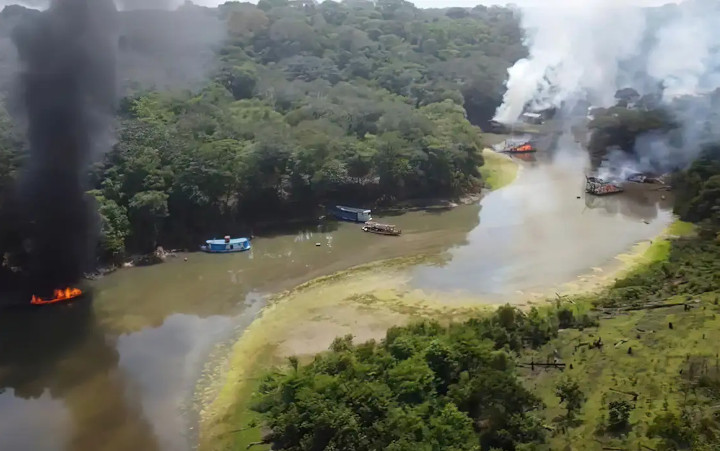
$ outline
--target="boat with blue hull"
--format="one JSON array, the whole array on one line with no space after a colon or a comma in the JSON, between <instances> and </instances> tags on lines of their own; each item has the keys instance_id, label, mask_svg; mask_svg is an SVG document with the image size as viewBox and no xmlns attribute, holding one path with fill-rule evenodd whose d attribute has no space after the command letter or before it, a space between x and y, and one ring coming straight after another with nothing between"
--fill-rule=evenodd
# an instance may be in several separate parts
<instances>
[{"instance_id":1,"label":"boat with blue hull","mask_svg":"<svg viewBox=\"0 0 720 451\"><path fill-rule=\"evenodd\" d=\"M222 239L217 239L207 240L205 245L201 246L201 250L208 253L229 253L246 251L251 249L250 239L244 238L232 238L227 236Z\"/></svg>"},{"instance_id":2,"label":"boat with blue hull","mask_svg":"<svg viewBox=\"0 0 720 451\"><path fill-rule=\"evenodd\" d=\"M371 210L342 206L337 205L328 209L330 214L332 214L336 219L353 222L364 223L372 220L371 215Z\"/></svg>"}]
</instances>

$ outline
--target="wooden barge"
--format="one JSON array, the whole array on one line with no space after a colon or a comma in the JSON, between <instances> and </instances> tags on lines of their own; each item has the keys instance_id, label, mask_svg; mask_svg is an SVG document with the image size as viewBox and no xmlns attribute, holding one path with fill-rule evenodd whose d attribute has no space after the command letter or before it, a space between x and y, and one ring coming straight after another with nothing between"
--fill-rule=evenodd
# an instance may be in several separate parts
<instances>
[{"instance_id":1,"label":"wooden barge","mask_svg":"<svg viewBox=\"0 0 720 451\"><path fill-rule=\"evenodd\" d=\"M402 234L401 230L394 225L387 224L383 224L369 221L370 222L366 222L362 228L362 230L366 232L392 236L398 236Z\"/></svg>"}]
</instances>

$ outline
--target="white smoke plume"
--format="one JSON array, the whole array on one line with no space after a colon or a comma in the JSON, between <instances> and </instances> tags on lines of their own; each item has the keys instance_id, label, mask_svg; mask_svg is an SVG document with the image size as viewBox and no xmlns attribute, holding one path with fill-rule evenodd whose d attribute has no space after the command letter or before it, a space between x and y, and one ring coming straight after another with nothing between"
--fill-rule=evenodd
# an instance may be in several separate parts
<instances>
[{"instance_id":1,"label":"white smoke plume","mask_svg":"<svg viewBox=\"0 0 720 451\"><path fill-rule=\"evenodd\" d=\"M509 69L509 77L503 103L497 110L495 120L507 123L515 122L526 109L540 109L562 106L563 102L582 99L605 106L612 106L615 92L633 82L641 89L652 84L650 80L663 83L665 100L670 100L680 95L693 95L706 93L720 87L720 33L716 30L720 19L720 2L713 0L690 0L657 8L641 8L625 0L558 0L547 6L523 7L521 22L525 30L529 56L519 61Z\"/></svg>"},{"instance_id":2,"label":"white smoke plume","mask_svg":"<svg viewBox=\"0 0 720 451\"><path fill-rule=\"evenodd\" d=\"M706 93L720 87L720 54L718 50L720 43L720 33L716 30L720 19L720 2L708 0L694 0L685 2L678 8L666 8L666 16L660 18L659 29L653 30L656 41L647 61L647 74L663 83L665 87L664 95L667 100L683 95L694 95Z\"/></svg>"},{"instance_id":3,"label":"white smoke plume","mask_svg":"<svg viewBox=\"0 0 720 451\"><path fill-rule=\"evenodd\" d=\"M680 128L668 134L652 133L638 138L633 149L610 149L598 172L601 178L619 182L635 172L660 173L683 167L695 157L703 144L720 138L720 126L715 125L720 98L714 91L720 88L720 31L716 28L720 20L720 3L716 0L687 0L658 7L644 8L625 0L556 0L549 6L525 7L521 9L521 23L525 31L529 55L510 68L503 104L497 110L495 120L506 123L515 123L526 110L537 111L553 107L567 110L579 101L612 108L617 102L615 95L620 89L633 88L641 95L658 95L662 106L674 116Z\"/></svg>"},{"instance_id":4,"label":"white smoke plume","mask_svg":"<svg viewBox=\"0 0 720 451\"><path fill-rule=\"evenodd\" d=\"M627 0L568 0L563 2L555 2L548 6L535 6L522 9L521 23L526 32L526 44L529 50L529 56L519 61L509 69L509 78L503 103L496 113L496 120L506 123L515 122L527 107L537 110L561 106L563 102L588 96L600 103L611 101L617 89L616 83L620 62L638 54L645 27L645 19L641 9L627 5Z\"/></svg>"}]
</instances>

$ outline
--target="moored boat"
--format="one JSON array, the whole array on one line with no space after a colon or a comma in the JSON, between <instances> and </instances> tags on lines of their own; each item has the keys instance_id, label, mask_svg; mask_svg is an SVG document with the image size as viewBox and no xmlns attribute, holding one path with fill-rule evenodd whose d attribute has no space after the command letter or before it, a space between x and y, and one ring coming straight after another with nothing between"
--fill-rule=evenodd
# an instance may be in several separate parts
<instances>
[{"instance_id":1,"label":"moored boat","mask_svg":"<svg viewBox=\"0 0 720 451\"><path fill-rule=\"evenodd\" d=\"M215 239L207 240L205 245L201 246L201 250L208 253L227 253L247 251L251 248L250 240L246 238L231 238L230 236L226 236L222 239Z\"/></svg>"},{"instance_id":2,"label":"moored boat","mask_svg":"<svg viewBox=\"0 0 720 451\"><path fill-rule=\"evenodd\" d=\"M328 209L329 211L336 219L353 222L366 222L371 221L371 210L337 205Z\"/></svg>"},{"instance_id":3,"label":"moored boat","mask_svg":"<svg viewBox=\"0 0 720 451\"><path fill-rule=\"evenodd\" d=\"M384 235L397 236L401 235L402 231L394 225L387 224L383 224L369 221L364 224L362 230L366 232L380 234Z\"/></svg>"}]
</instances>

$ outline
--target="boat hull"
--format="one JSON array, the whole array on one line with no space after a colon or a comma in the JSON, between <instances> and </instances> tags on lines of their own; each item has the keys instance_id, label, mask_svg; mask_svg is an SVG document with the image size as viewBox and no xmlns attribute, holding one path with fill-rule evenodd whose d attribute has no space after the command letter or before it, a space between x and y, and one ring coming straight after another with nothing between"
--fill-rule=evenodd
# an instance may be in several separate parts
<instances>
[{"instance_id":1,"label":"boat hull","mask_svg":"<svg viewBox=\"0 0 720 451\"><path fill-rule=\"evenodd\" d=\"M377 234L381 235L392 236L400 236L402 232L391 232L378 230L366 227L361 228L364 232Z\"/></svg>"},{"instance_id":2,"label":"boat hull","mask_svg":"<svg viewBox=\"0 0 720 451\"><path fill-rule=\"evenodd\" d=\"M247 251L251 249L251 246L241 248L229 249L219 249L221 250L214 249L210 249L206 246L201 246L200 250L203 252L208 253L217 253L221 254L228 253L235 253Z\"/></svg>"}]
</instances>

